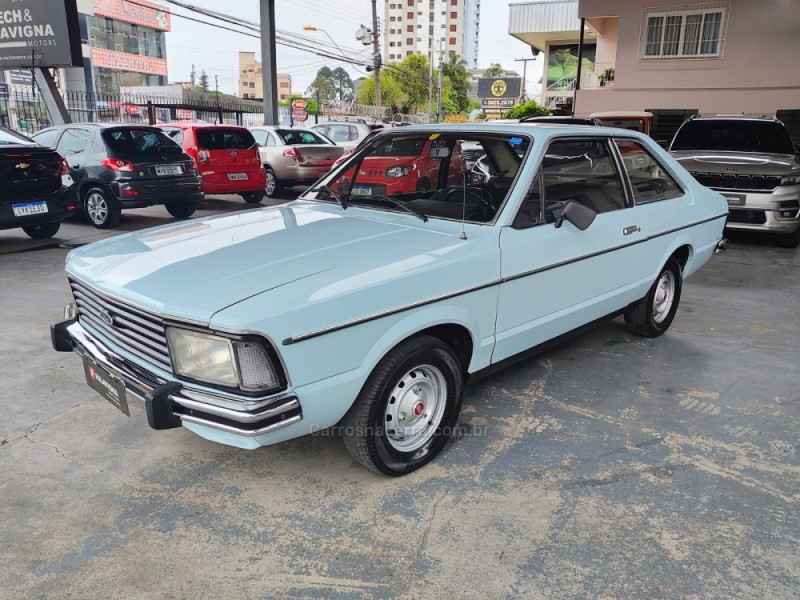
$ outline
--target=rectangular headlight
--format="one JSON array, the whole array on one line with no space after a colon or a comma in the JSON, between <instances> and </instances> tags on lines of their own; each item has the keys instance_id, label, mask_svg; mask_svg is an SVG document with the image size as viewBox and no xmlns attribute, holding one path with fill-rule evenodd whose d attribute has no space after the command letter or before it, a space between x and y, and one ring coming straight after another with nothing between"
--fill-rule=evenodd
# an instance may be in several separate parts
<instances>
[{"instance_id":1,"label":"rectangular headlight","mask_svg":"<svg viewBox=\"0 0 800 600\"><path fill-rule=\"evenodd\" d=\"M175 328L167 328L166 332L173 364L176 374L200 381L230 387L239 387L239 382L232 344L228 339L203 333Z\"/></svg>"}]
</instances>

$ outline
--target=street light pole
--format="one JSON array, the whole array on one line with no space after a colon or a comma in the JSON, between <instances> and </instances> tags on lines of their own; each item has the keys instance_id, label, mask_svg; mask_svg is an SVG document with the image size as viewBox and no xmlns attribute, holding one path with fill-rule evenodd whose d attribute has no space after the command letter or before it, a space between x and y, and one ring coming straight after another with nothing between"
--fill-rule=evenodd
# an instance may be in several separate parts
<instances>
[{"instance_id":1,"label":"street light pole","mask_svg":"<svg viewBox=\"0 0 800 600\"><path fill-rule=\"evenodd\" d=\"M375 92L376 104L378 112L378 117L382 118L381 110L382 102L380 80L380 72L381 62L379 42L379 28L377 10L377 0L372 0L372 14L373 26L372 30L373 44L373 62L375 81Z\"/></svg>"},{"instance_id":2,"label":"street light pole","mask_svg":"<svg viewBox=\"0 0 800 600\"><path fill-rule=\"evenodd\" d=\"M527 100L526 91L526 80L527 66L527 62L534 61L537 59L535 58L518 58L513 60L516 62L523 62L523 69L522 86L521 95L523 101Z\"/></svg>"},{"instance_id":3,"label":"street light pole","mask_svg":"<svg viewBox=\"0 0 800 600\"><path fill-rule=\"evenodd\" d=\"M277 75L275 31L275 0L260 0L261 33L262 74L264 125L278 125Z\"/></svg>"},{"instance_id":4,"label":"street light pole","mask_svg":"<svg viewBox=\"0 0 800 600\"><path fill-rule=\"evenodd\" d=\"M337 49L342 57L345 58L345 53L325 29L319 28L312 26L308 25L303 27L303 30L307 31L320 32L324 33L328 37L332 43Z\"/></svg>"}]
</instances>

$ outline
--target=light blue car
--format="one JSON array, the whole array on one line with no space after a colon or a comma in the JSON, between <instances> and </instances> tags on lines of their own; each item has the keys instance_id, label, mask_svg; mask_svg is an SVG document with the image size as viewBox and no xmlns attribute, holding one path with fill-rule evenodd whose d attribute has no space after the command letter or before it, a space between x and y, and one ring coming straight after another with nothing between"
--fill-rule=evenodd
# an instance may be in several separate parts
<instances>
[{"instance_id":1,"label":"light blue car","mask_svg":"<svg viewBox=\"0 0 800 600\"><path fill-rule=\"evenodd\" d=\"M143 402L152 428L184 427L209 440L250 450L333 427L357 461L379 473L398 476L423 466L441 451L457 424L465 384L603 319L621 315L635 334L654 338L668 330L678 308L682 282L725 246L722 233L728 209L724 197L700 185L649 138L634 132L596 127L484 124L398 128L376 136L293 203L177 223L93 243L69 253L66 268L74 298L64 321L51 327L54 348L80 354L88 384L127 415L131 401ZM481 163L468 170L460 149L464 143L484 149ZM418 164L434 174L428 186L413 185Z\"/></svg>"}]
</instances>

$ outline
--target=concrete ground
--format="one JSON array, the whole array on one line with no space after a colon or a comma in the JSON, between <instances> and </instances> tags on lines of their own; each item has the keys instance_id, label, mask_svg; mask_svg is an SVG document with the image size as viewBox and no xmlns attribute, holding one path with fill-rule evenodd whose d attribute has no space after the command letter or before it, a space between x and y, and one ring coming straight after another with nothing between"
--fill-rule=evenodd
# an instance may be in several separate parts
<instances>
[{"instance_id":1,"label":"concrete ground","mask_svg":"<svg viewBox=\"0 0 800 600\"><path fill-rule=\"evenodd\" d=\"M283 597L334 598L797 598L800 587L800 378L798 374L800 251L775 249L759 238L734 238L730 249L686 283L678 316L667 335L651 340L633 337L618 319L551 351L501 373L466 391L461 421L467 434L453 441L434 463L403 479L380 478L353 462L338 438L308 437L251 452L212 444L182 429L154 432L137 405L128 419L87 387L78 357L51 351L48 330L70 298L62 266L67 250L58 244L82 243L103 235L83 223L67 223L56 242L33 242L16 232L0 232L0 412L0 598L260 598ZM161 208L128 213L121 231L169 221ZM232 196L207 202L200 214L247 208Z\"/></svg>"}]
</instances>

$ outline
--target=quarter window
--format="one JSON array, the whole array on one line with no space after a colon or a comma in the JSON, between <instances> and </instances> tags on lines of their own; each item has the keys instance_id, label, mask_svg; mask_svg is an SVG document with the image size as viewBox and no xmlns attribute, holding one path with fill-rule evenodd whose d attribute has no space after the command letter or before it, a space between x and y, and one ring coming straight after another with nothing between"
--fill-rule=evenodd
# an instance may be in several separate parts
<instances>
[{"instance_id":1,"label":"quarter window","mask_svg":"<svg viewBox=\"0 0 800 600\"><path fill-rule=\"evenodd\" d=\"M643 46L642 57L646 59L671 58L707 58L720 56L724 39L724 32L726 21L726 11L724 7L690 11L662 12L646 12L643 28Z\"/></svg>"},{"instance_id":2,"label":"quarter window","mask_svg":"<svg viewBox=\"0 0 800 600\"><path fill-rule=\"evenodd\" d=\"M90 146L93 137L92 133L86 130L80 129L66 129L59 142L56 150L63 155L70 155L83 152Z\"/></svg>"},{"instance_id":3,"label":"quarter window","mask_svg":"<svg viewBox=\"0 0 800 600\"><path fill-rule=\"evenodd\" d=\"M616 141L626 170L630 180L636 204L644 204L678 197L683 194L681 188L658 160L638 142L632 141Z\"/></svg>"}]
</instances>

